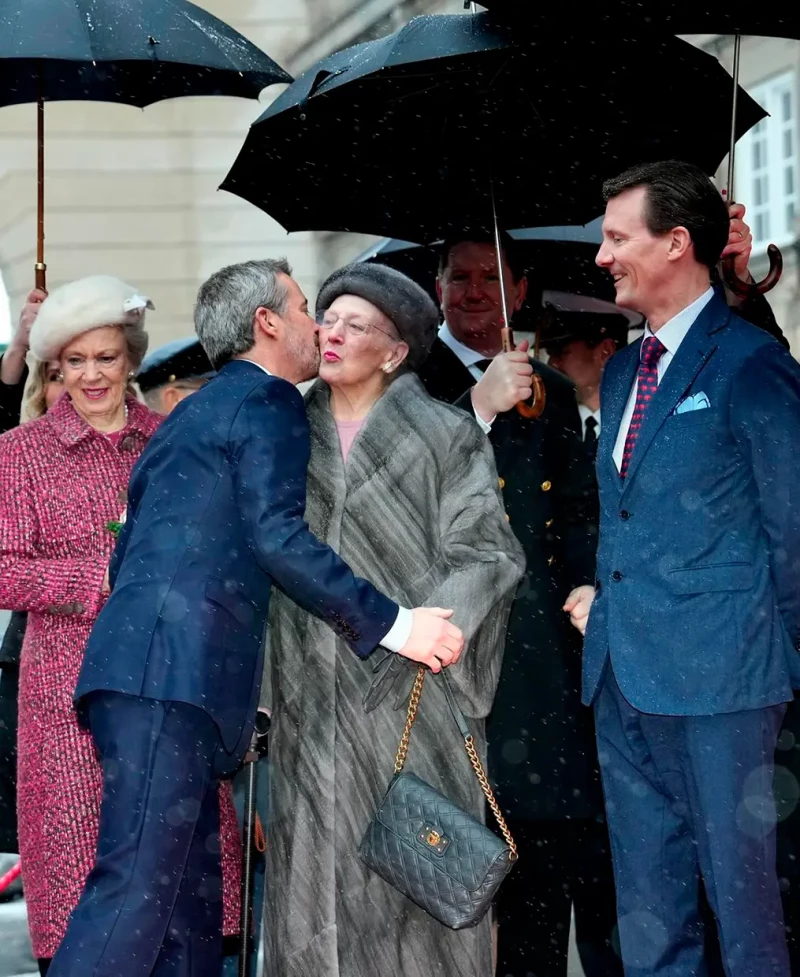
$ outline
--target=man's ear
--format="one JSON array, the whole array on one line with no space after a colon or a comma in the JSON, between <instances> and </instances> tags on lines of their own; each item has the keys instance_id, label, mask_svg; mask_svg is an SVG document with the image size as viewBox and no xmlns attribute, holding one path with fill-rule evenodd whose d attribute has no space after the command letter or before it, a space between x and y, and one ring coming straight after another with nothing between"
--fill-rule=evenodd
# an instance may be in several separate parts
<instances>
[{"instance_id":1,"label":"man's ear","mask_svg":"<svg viewBox=\"0 0 800 977\"><path fill-rule=\"evenodd\" d=\"M601 363L605 364L617 351L616 342L612 339L604 339L597 348L599 352Z\"/></svg>"},{"instance_id":2,"label":"man's ear","mask_svg":"<svg viewBox=\"0 0 800 977\"><path fill-rule=\"evenodd\" d=\"M519 311L523 304L527 296L528 290L528 282L527 277L523 275L516 284L517 290L517 299L514 307L514 311Z\"/></svg>"},{"instance_id":3,"label":"man's ear","mask_svg":"<svg viewBox=\"0 0 800 977\"><path fill-rule=\"evenodd\" d=\"M254 339L257 339L259 333L270 339L277 339L280 326L282 320L273 311L264 307L260 307L255 311L254 322Z\"/></svg>"},{"instance_id":4,"label":"man's ear","mask_svg":"<svg viewBox=\"0 0 800 977\"><path fill-rule=\"evenodd\" d=\"M667 259L673 261L682 258L686 253L692 249L693 245L690 233L686 227L679 226L674 228L669 234L669 246Z\"/></svg>"}]
</instances>

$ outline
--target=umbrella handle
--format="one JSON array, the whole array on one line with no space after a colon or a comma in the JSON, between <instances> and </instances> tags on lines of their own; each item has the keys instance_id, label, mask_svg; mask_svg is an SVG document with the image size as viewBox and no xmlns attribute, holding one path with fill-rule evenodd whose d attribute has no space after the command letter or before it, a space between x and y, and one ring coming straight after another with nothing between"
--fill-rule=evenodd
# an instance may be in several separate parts
<instances>
[{"instance_id":1,"label":"umbrella handle","mask_svg":"<svg viewBox=\"0 0 800 977\"><path fill-rule=\"evenodd\" d=\"M518 413L526 419L537 419L543 412L546 405L546 392L543 380L535 370L532 377L532 386L533 394L531 402L521 401L516 405ZM503 328L501 332L503 352L512 352L515 348L513 334L511 328Z\"/></svg>"},{"instance_id":2,"label":"umbrella handle","mask_svg":"<svg viewBox=\"0 0 800 977\"><path fill-rule=\"evenodd\" d=\"M744 300L764 294L774 288L780 280L783 269L783 257L777 246L770 244L768 247L769 271L761 282L745 282L738 278L734 268L734 256L727 256L722 263L722 279L737 298ZM728 158L727 191L723 190L723 195L727 197L728 206L733 203L736 141L737 141L736 127L738 112L738 100L741 47L741 34L737 31L734 37L733 66L732 77L733 83L730 145Z\"/></svg>"},{"instance_id":3,"label":"umbrella handle","mask_svg":"<svg viewBox=\"0 0 800 977\"><path fill-rule=\"evenodd\" d=\"M722 260L722 279L738 299L745 299L764 294L774 288L780 280L783 269L783 258L780 249L773 244L769 244L767 251L769 259L769 270L764 278L759 282L745 282L738 278L734 268L734 259L731 254Z\"/></svg>"}]
</instances>

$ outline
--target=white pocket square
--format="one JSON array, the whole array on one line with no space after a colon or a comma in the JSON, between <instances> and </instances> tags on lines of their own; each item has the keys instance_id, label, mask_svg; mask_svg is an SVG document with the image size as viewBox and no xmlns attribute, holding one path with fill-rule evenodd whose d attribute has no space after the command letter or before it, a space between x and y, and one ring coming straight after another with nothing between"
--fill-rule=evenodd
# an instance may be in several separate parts
<instances>
[{"instance_id":1,"label":"white pocket square","mask_svg":"<svg viewBox=\"0 0 800 977\"><path fill-rule=\"evenodd\" d=\"M703 392L699 392L688 396L678 403L674 410L675 415L691 411L710 408L710 403L707 395Z\"/></svg>"}]
</instances>

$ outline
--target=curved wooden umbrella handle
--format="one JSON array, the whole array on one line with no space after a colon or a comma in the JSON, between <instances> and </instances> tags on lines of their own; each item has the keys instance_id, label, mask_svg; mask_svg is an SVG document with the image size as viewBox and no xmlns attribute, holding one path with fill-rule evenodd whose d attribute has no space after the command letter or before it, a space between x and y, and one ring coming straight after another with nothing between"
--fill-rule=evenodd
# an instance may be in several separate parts
<instances>
[{"instance_id":1,"label":"curved wooden umbrella handle","mask_svg":"<svg viewBox=\"0 0 800 977\"><path fill-rule=\"evenodd\" d=\"M770 244L767 250L769 261L769 271L761 282L743 282L737 275L734 269L734 259L732 255L723 259L722 266L722 279L738 299L747 299L757 295L762 295L774 288L778 283L781 277L783 269L783 258L781 252L777 246Z\"/></svg>"},{"instance_id":2,"label":"curved wooden umbrella handle","mask_svg":"<svg viewBox=\"0 0 800 977\"><path fill-rule=\"evenodd\" d=\"M529 419L537 419L543 412L546 405L546 393L544 383L540 375L534 371L532 378L533 397L531 402L522 401L517 404L517 411L523 417Z\"/></svg>"},{"instance_id":3,"label":"curved wooden umbrella handle","mask_svg":"<svg viewBox=\"0 0 800 977\"><path fill-rule=\"evenodd\" d=\"M546 390L541 376L534 370L532 378L532 387L533 393L531 401L521 401L516 404L519 415L527 419L537 419L543 412L546 405ZM502 347L504 352L512 352L515 348L513 333L510 328L503 328L501 332L502 338Z\"/></svg>"}]
</instances>

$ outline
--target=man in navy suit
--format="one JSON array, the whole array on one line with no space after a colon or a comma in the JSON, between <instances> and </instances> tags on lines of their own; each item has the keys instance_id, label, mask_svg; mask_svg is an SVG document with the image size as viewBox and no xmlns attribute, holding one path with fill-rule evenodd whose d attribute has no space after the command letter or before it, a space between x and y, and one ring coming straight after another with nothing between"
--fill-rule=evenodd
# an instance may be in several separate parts
<instances>
[{"instance_id":1,"label":"man in navy suit","mask_svg":"<svg viewBox=\"0 0 800 977\"><path fill-rule=\"evenodd\" d=\"M128 514L110 569L111 596L92 630L76 692L103 764L104 789L96 863L49 974L61 977L218 977L221 967L221 887L217 783L237 769L251 738L259 695L263 642L272 585L277 585L303 607L325 620L363 658L380 644L437 671L458 659L464 640L444 609L404 610L351 572L332 550L315 540L304 520L306 471L311 442L303 401L294 384L316 376L319 357L315 323L285 261L255 261L221 270L201 288L195 314L197 333L218 374L172 412L155 434L134 470L130 484Z\"/></svg>"},{"instance_id":2,"label":"man in navy suit","mask_svg":"<svg viewBox=\"0 0 800 977\"><path fill-rule=\"evenodd\" d=\"M603 425L596 459L601 508L596 587L574 590L565 606L584 635L583 700L594 707L617 890L620 939L626 975L706 975L699 905L701 880L713 910L728 977L788 976L789 970L775 862L775 810L772 795L773 754L783 713L800 676L797 653L800 627L800 367L777 341L734 314L710 286L710 274L727 242L729 217L723 198L700 170L672 162L642 165L605 184L607 207L597 262L613 276L619 305L642 312L648 320L644 338L616 355L606 366L601 391Z\"/></svg>"}]
</instances>

